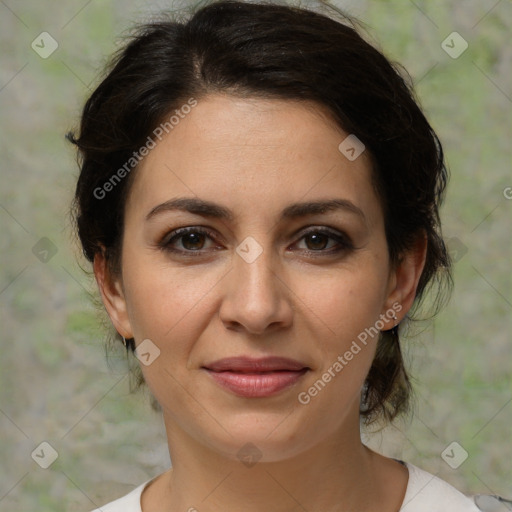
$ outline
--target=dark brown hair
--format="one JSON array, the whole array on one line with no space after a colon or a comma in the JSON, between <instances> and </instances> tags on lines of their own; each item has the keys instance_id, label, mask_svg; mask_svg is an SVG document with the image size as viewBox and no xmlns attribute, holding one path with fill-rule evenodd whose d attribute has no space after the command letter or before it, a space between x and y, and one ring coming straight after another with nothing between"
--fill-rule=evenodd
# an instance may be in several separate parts
<instances>
[{"instance_id":1,"label":"dark brown hair","mask_svg":"<svg viewBox=\"0 0 512 512\"><path fill-rule=\"evenodd\" d=\"M362 141L373 161L373 183L382 203L390 261L395 266L405 250L410 249L418 236L427 236L428 243L425 267L419 281L415 302L407 318L413 319L427 288L437 284L437 293L431 303L439 309L444 294L452 285L450 260L441 235L439 211L448 177L440 142L418 105L407 74L361 36L354 21L334 8L332 17L312 10L269 3L247 3L229 0L212 2L192 13L189 19L180 22L164 14L161 21L141 25L128 44L114 56L103 80L88 99L82 113L79 135L68 134L69 140L78 146L80 171L71 213L84 255L90 262L103 247L112 274L119 273L125 199L137 166L126 178L111 182L114 176L146 141L156 128L191 97L198 101L210 93L221 93L247 98L310 100L327 109L341 128ZM367 424L378 418L389 420L407 410L411 389L401 353L398 330L381 332L375 358L366 380L361 401L361 416ZM102 198L98 192L109 181L114 184ZM139 371L139 384L144 381Z\"/></svg>"}]
</instances>

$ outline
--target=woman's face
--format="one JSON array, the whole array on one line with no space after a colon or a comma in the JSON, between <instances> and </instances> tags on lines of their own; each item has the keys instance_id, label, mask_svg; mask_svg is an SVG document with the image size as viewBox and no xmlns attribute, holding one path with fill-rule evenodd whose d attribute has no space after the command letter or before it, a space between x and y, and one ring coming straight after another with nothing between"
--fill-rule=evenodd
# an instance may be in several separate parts
<instances>
[{"instance_id":1,"label":"woman's face","mask_svg":"<svg viewBox=\"0 0 512 512\"><path fill-rule=\"evenodd\" d=\"M360 392L374 355L377 339L375 326L383 330L393 328L392 305L405 299L396 270L390 268L381 205L371 185L370 160L365 152L353 160L352 150L342 154L338 147L347 136L313 104L211 95L201 101L150 151L137 170L126 205L122 260L122 278L106 306L119 332L134 337L140 347L144 378L163 409L167 426L218 452L233 458L246 443L255 444L264 460L278 460L293 456L358 424ZM179 197L195 202L194 212L171 207ZM314 204L337 201L338 207L320 209ZM295 364L273 360L269 357L290 358ZM220 362L227 357L242 359Z\"/></svg>"}]
</instances>

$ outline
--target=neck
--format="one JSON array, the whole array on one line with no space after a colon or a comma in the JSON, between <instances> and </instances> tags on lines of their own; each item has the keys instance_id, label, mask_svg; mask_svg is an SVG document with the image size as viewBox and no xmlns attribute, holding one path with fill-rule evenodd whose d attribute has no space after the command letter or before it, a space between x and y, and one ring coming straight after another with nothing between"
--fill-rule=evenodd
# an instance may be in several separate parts
<instances>
[{"instance_id":1,"label":"neck","mask_svg":"<svg viewBox=\"0 0 512 512\"><path fill-rule=\"evenodd\" d=\"M285 512L301 510L320 510L327 512L386 510L398 510L401 500L384 489L390 477L382 477L384 466L396 472L401 470L391 468L389 463L399 465L375 453L361 443L358 417L313 447L282 460L266 462L264 458L254 464L248 459L242 461L225 456L194 439L164 414L173 467L171 471L165 473L151 500L157 510L177 511L222 512L229 510L243 510L247 512L259 512L263 510ZM406 490L403 484L398 490L401 498ZM152 512L153 506L145 506L143 501L144 511ZM273 452L268 443L262 451ZM392 503L393 508L383 505Z\"/></svg>"}]
</instances>

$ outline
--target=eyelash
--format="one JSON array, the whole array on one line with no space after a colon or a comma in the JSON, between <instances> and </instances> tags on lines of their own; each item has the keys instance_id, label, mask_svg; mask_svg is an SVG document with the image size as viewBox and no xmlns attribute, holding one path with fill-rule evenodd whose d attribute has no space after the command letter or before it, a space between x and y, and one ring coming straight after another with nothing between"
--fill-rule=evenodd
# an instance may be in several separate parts
<instances>
[{"instance_id":1,"label":"eyelash","mask_svg":"<svg viewBox=\"0 0 512 512\"><path fill-rule=\"evenodd\" d=\"M189 227L178 229L170 233L171 237L165 236L158 244L159 248L165 252L176 254L183 257L196 257L204 255L204 250L187 250L175 249L171 247L171 243L182 238L188 234L194 233L206 236L213 240L214 236L211 231L200 227ZM344 234L334 232L325 228L315 228L301 234L300 240L313 234L319 234L324 235L336 241L340 247L328 250L321 249L316 251L312 250L302 250L313 257L329 256L333 256L343 251L347 252L354 249L354 245L348 236Z\"/></svg>"}]
</instances>

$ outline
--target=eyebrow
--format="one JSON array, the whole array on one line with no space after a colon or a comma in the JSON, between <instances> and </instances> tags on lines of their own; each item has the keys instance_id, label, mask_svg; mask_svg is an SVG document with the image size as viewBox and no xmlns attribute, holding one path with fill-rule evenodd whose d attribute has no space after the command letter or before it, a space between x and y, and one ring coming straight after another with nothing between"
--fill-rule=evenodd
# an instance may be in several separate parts
<instances>
[{"instance_id":1,"label":"eyebrow","mask_svg":"<svg viewBox=\"0 0 512 512\"><path fill-rule=\"evenodd\" d=\"M181 197L169 200L154 207L146 216L146 222L163 212L174 211L183 211L209 218L223 219L231 221L235 218L232 211L227 208L216 203L196 198ZM303 217L309 215L320 214L340 210L344 210L360 217L366 222L366 218L362 210L349 200L338 198L333 199L303 202L291 204L282 210L280 220Z\"/></svg>"}]
</instances>

